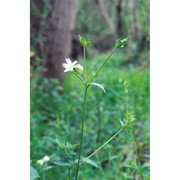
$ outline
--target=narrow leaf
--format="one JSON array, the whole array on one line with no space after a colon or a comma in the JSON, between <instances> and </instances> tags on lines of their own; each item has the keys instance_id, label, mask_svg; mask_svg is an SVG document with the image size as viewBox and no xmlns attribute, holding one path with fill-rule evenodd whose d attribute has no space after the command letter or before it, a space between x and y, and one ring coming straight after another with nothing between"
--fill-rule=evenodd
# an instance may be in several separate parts
<instances>
[{"instance_id":1,"label":"narrow leaf","mask_svg":"<svg viewBox=\"0 0 180 180\"><path fill-rule=\"evenodd\" d=\"M95 86L99 88L105 93L106 93L105 89L104 88L101 84L95 83L90 83L89 85Z\"/></svg>"},{"instance_id":2,"label":"narrow leaf","mask_svg":"<svg viewBox=\"0 0 180 180\"><path fill-rule=\"evenodd\" d=\"M125 124L122 120L119 120L120 123L123 128Z\"/></svg>"},{"instance_id":3,"label":"narrow leaf","mask_svg":"<svg viewBox=\"0 0 180 180\"><path fill-rule=\"evenodd\" d=\"M132 130L134 128L132 126L128 125L124 125L123 127L124 129L128 129Z\"/></svg>"},{"instance_id":4,"label":"narrow leaf","mask_svg":"<svg viewBox=\"0 0 180 180\"><path fill-rule=\"evenodd\" d=\"M97 168L99 168L97 164L93 161L89 159L83 159L83 162L87 163Z\"/></svg>"},{"instance_id":5,"label":"narrow leaf","mask_svg":"<svg viewBox=\"0 0 180 180\"><path fill-rule=\"evenodd\" d=\"M58 145L61 149L64 149L65 148L65 144L61 142L57 139L56 140L56 141Z\"/></svg>"},{"instance_id":6,"label":"narrow leaf","mask_svg":"<svg viewBox=\"0 0 180 180\"><path fill-rule=\"evenodd\" d=\"M111 160L113 160L119 158L119 156L117 155L113 155L115 156L111 156L110 159Z\"/></svg>"},{"instance_id":7,"label":"narrow leaf","mask_svg":"<svg viewBox=\"0 0 180 180\"><path fill-rule=\"evenodd\" d=\"M73 163L71 162L66 162L59 160L61 161L57 161L53 163L59 166L64 166L64 167L68 166L68 167L73 165Z\"/></svg>"},{"instance_id":8,"label":"narrow leaf","mask_svg":"<svg viewBox=\"0 0 180 180\"><path fill-rule=\"evenodd\" d=\"M39 174L37 170L31 166L30 167L30 180L33 180L37 178L40 178Z\"/></svg>"},{"instance_id":9,"label":"narrow leaf","mask_svg":"<svg viewBox=\"0 0 180 180\"><path fill-rule=\"evenodd\" d=\"M46 171L53 168L53 166L46 166L45 168L44 166L44 171Z\"/></svg>"},{"instance_id":10,"label":"narrow leaf","mask_svg":"<svg viewBox=\"0 0 180 180\"><path fill-rule=\"evenodd\" d=\"M148 166L143 166L141 170L142 174L145 176L149 177L150 175L150 164L149 166L147 165Z\"/></svg>"}]
</instances>

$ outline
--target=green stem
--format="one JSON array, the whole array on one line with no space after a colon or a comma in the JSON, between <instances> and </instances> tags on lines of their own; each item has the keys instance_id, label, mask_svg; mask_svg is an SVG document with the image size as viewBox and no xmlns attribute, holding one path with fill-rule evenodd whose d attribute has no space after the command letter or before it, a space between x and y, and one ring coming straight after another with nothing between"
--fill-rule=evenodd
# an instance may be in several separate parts
<instances>
[{"instance_id":1,"label":"green stem","mask_svg":"<svg viewBox=\"0 0 180 180\"><path fill-rule=\"evenodd\" d=\"M87 92L88 86L86 86L85 89L84 99L83 108L82 123L81 130L81 134L80 149L78 161L76 173L76 178L75 179L77 180L78 176L78 174L80 166L80 162L82 150L83 138L84 126L85 114L86 106L86 102Z\"/></svg>"},{"instance_id":2,"label":"green stem","mask_svg":"<svg viewBox=\"0 0 180 180\"><path fill-rule=\"evenodd\" d=\"M120 128L115 134L102 145L91 154L86 158L85 158L81 164L87 160L88 159L89 159L100 150L113 139L122 131L122 128Z\"/></svg>"},{"instance_id":3,"label":"green stem","mask_svg":"<svg viewBox=\"0 0 180 180\"><path fill-rule=\"evenodd\" d=\"M131 136L133 142L134 150L136 154L137 164L138 162L138 168L140 171L140 173L142 180L144 180L144 177L142 173L140 160L139 157L137 150L137 148L135 140L134 135L132 130L130 130Z\"/></svg>"},{"instance_id":4,"label":"green stem","mask_svg":"<svg viewBox=\"0 0 180 180\"><path fill-rule=\"evenodd\" d=\"M97 109L98 111L97 110L98 124L98 128L96 141L99 146L100 137L101 133L101 116L100 105L98 101Z\"/></svg>"},{"instance_id":5,"label":"green stem","mask_svg":"<svg viewBox=\"0 0 180 180\"><path fill-rule=\"evenodd\" d=\"M126 94L125 99L126 112L127 114L128 112L128 108L129 110L128 103L128 94Z\"/></svg>"},{"instance_id":6,"label":"green stem","mask_svg":"<svg viewBox=\"0 0 180 180\"><path fill-rule=\"evenodd\" d=\"M96 73L91 80L90 83L93 81L98 74L99 72L109 59L115 51L117 48L118 47L115 47L107 58L104 62L99 68Z\"/></svg>"},{"instance_id":7,"label":"green stem","mask_svg":"<svg viewBox=\"0 0 180 180\"><path fill-rule=\"evenodd\" d=\"M83 46L83 50L84 58L84 63L85 71L84 69L85 75L85 81L87 76L86 68L87 70L86 65L87 67L86 62L86 51L85 46Z\"/></svg>"}]
</instances>

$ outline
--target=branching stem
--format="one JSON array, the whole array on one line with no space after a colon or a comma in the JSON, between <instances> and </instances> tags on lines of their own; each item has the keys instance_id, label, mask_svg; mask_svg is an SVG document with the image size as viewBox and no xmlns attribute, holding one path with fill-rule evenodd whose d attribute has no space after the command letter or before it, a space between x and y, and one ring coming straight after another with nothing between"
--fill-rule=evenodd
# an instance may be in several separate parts
<instances>
[{"instance_id":1,"label":"branching stem","mask_svg":"<svg viewBox=\"0 0 180 180\"><path fill-rule=\"evenodd\" d=\"M82 163L86 161L88 159L89 159L94 155L106 145L120 133L123 129L124 128L121 128L110 138L102 145L91 154L86 158L84 159Z\"/></svg>"},{"instance_id":2,"label":"branching stem","mask_svg":"<svg viewBox=\"0 0 180 180\"><path fill-rule=\"evenodd\" d=\"M82 162L80 163L82 151L83 138L84 128L85 114L86 108L86 104L87 90L89 86L89 85L95 78L98 74L102 68L106 63L115 51L118 48L116 47L115 47L107 58L99 68L96 73L88 85L87 82L87 78L86 80L87 76L86 61L86 51L85 46L83 46L84 60L84 69L85 83L79 76L78 78L84 83L85 87L84 101L83 106L83 111L81 127L81 135L80 148L78 160L76 173L75 180L79 179L78 178L78 174L80 166L82 163ZM96 153L112 140L115 136L117 136L122 129L122 128L107 141L89 156L84 160L87 160L88 159Z\"/></svg>"}]
</instances>

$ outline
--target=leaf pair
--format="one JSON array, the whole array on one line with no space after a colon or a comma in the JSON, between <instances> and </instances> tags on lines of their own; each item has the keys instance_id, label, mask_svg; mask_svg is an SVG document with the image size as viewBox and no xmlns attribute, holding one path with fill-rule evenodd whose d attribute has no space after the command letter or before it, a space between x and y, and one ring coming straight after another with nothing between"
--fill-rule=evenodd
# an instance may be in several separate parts
<instances>
[{"instance_id":1,"label":"leaf pair","mask_svg":"<svg viewBox=\"0 0 180 180\"><path fill-rule=\"evenodd\" d=\"M97 168L99 168L99 167L96 162L93 161L89 159L83 158L82 161L84 163L86 163L91 165Z\"/></svg>"},{"instance_id":2,"label":"leaf pair","mask_svg":"<svg viewBox=\"0 0 180 180\"><path fill-rule=\"evenodd\" d=\"M129 123L125 121L119 120L120 123L123 129L128 129L132 130L133 128L133 127L129 125Z\"/></svg>"},{"instance_id":3,"label":"leaf pair","mask_svg":"<svg viewBox=\"0 0 180 180\"><path fill-rule=\"evenodd\" d=\"M59 166L63 166L71 168L71 167L76 166L76 156L75 149L77 145L78 144L70 144L69 142L65 141L58 141L56 138L56 141L58 145L59 149L60 147L61 152L63 152L63 157L58 159L59 160L54 161L53 163Z\"/></svg>"},{"instance_id":4,"label":"leaf pair","mask_svg":"<svg viewBox=\"0 0 180 180\"><path fill-rule=\"evenodd\" d=\"M126 113L124 120L122 120L118 119L123 129L126 129L133 130L133 126L132 128L131 123L135 121L135 120L134 116L129 113L127 115Z\"/></svg>"},{"instance_id":5,"label":"leaf pair","mask_svg":"<svg viewBox=\"0 0 180 180\"><path fill-rule=\"evenodd\" d=\"M77 145L78 144L70 144L69 142L65 141L58 141L56 138L56 141L59 147L62 151L64 151L67 156L72 156L73 155L74 157L74 151Z\"/></svg>"}]
</instances>

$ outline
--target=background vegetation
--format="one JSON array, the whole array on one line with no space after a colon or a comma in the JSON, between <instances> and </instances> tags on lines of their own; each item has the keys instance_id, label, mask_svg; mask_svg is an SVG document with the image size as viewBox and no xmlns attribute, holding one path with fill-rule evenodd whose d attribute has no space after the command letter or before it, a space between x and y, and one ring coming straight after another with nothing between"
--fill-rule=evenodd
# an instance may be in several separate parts
<instances>
[{"instance_id":1,"label":"background vegetation","mask_svg":"<svg viewBox=\"0 0 180 180\"><path fill-rule=\"evenodd\" d=\"M136 118L134 125L136 142L142 165L145 178L149 180L149 107L150 103L149 96L149 7L149 1L135 0L118 0L106 1L89 0L85 1L78 1L76 18L73 30L71 32L71 41L69 55L70 59L77 60L82 64L82 49L78 41L77 35L81 34L92 42L92 47L87 50L87 61L89 70L88 77L104 61L113 47L117 38L131 37L126 47L115 53L99 75L98 82L104 84L107 92L105 96L101 91L91 88L87 99L87 117L85 122L84 145L83 155L88 155L91 153L117 131L120 122L116 119L117 116L124 120L127 108ZM43 0L39 1L31 0L31 105L31 163L36 169L40 169L35 162L48 154L52 160L61 155L57 148L56 138L60 140L65 140L71 143L75 143L79 144L80 130L80 123L82 111L83 94L82 87L76 78L70 74L66 74L65 79L61 77L52 77L44 73L48 66L44 65L47 60L47 51L49 32L57 38L56 34L52 34L51 27L52 14L55 0ZM92 160L96 161L100 168L97 169L89 165L83 165L79 175L79 179L98 180L104 179L123 180L138 179L136 172L132 167L135 162L134 151L128 130L119 134L118 137L109 144L99 153L94 156ZM63 167L55 167L45 173L48 180L67 179L67 170ZM129 96L127 101L123 84L125 80L129 83ZM59 40L61 45L65 45L64 41ZM57 61L65 61L58 57Z\"/></svg>"}]
</instances>

